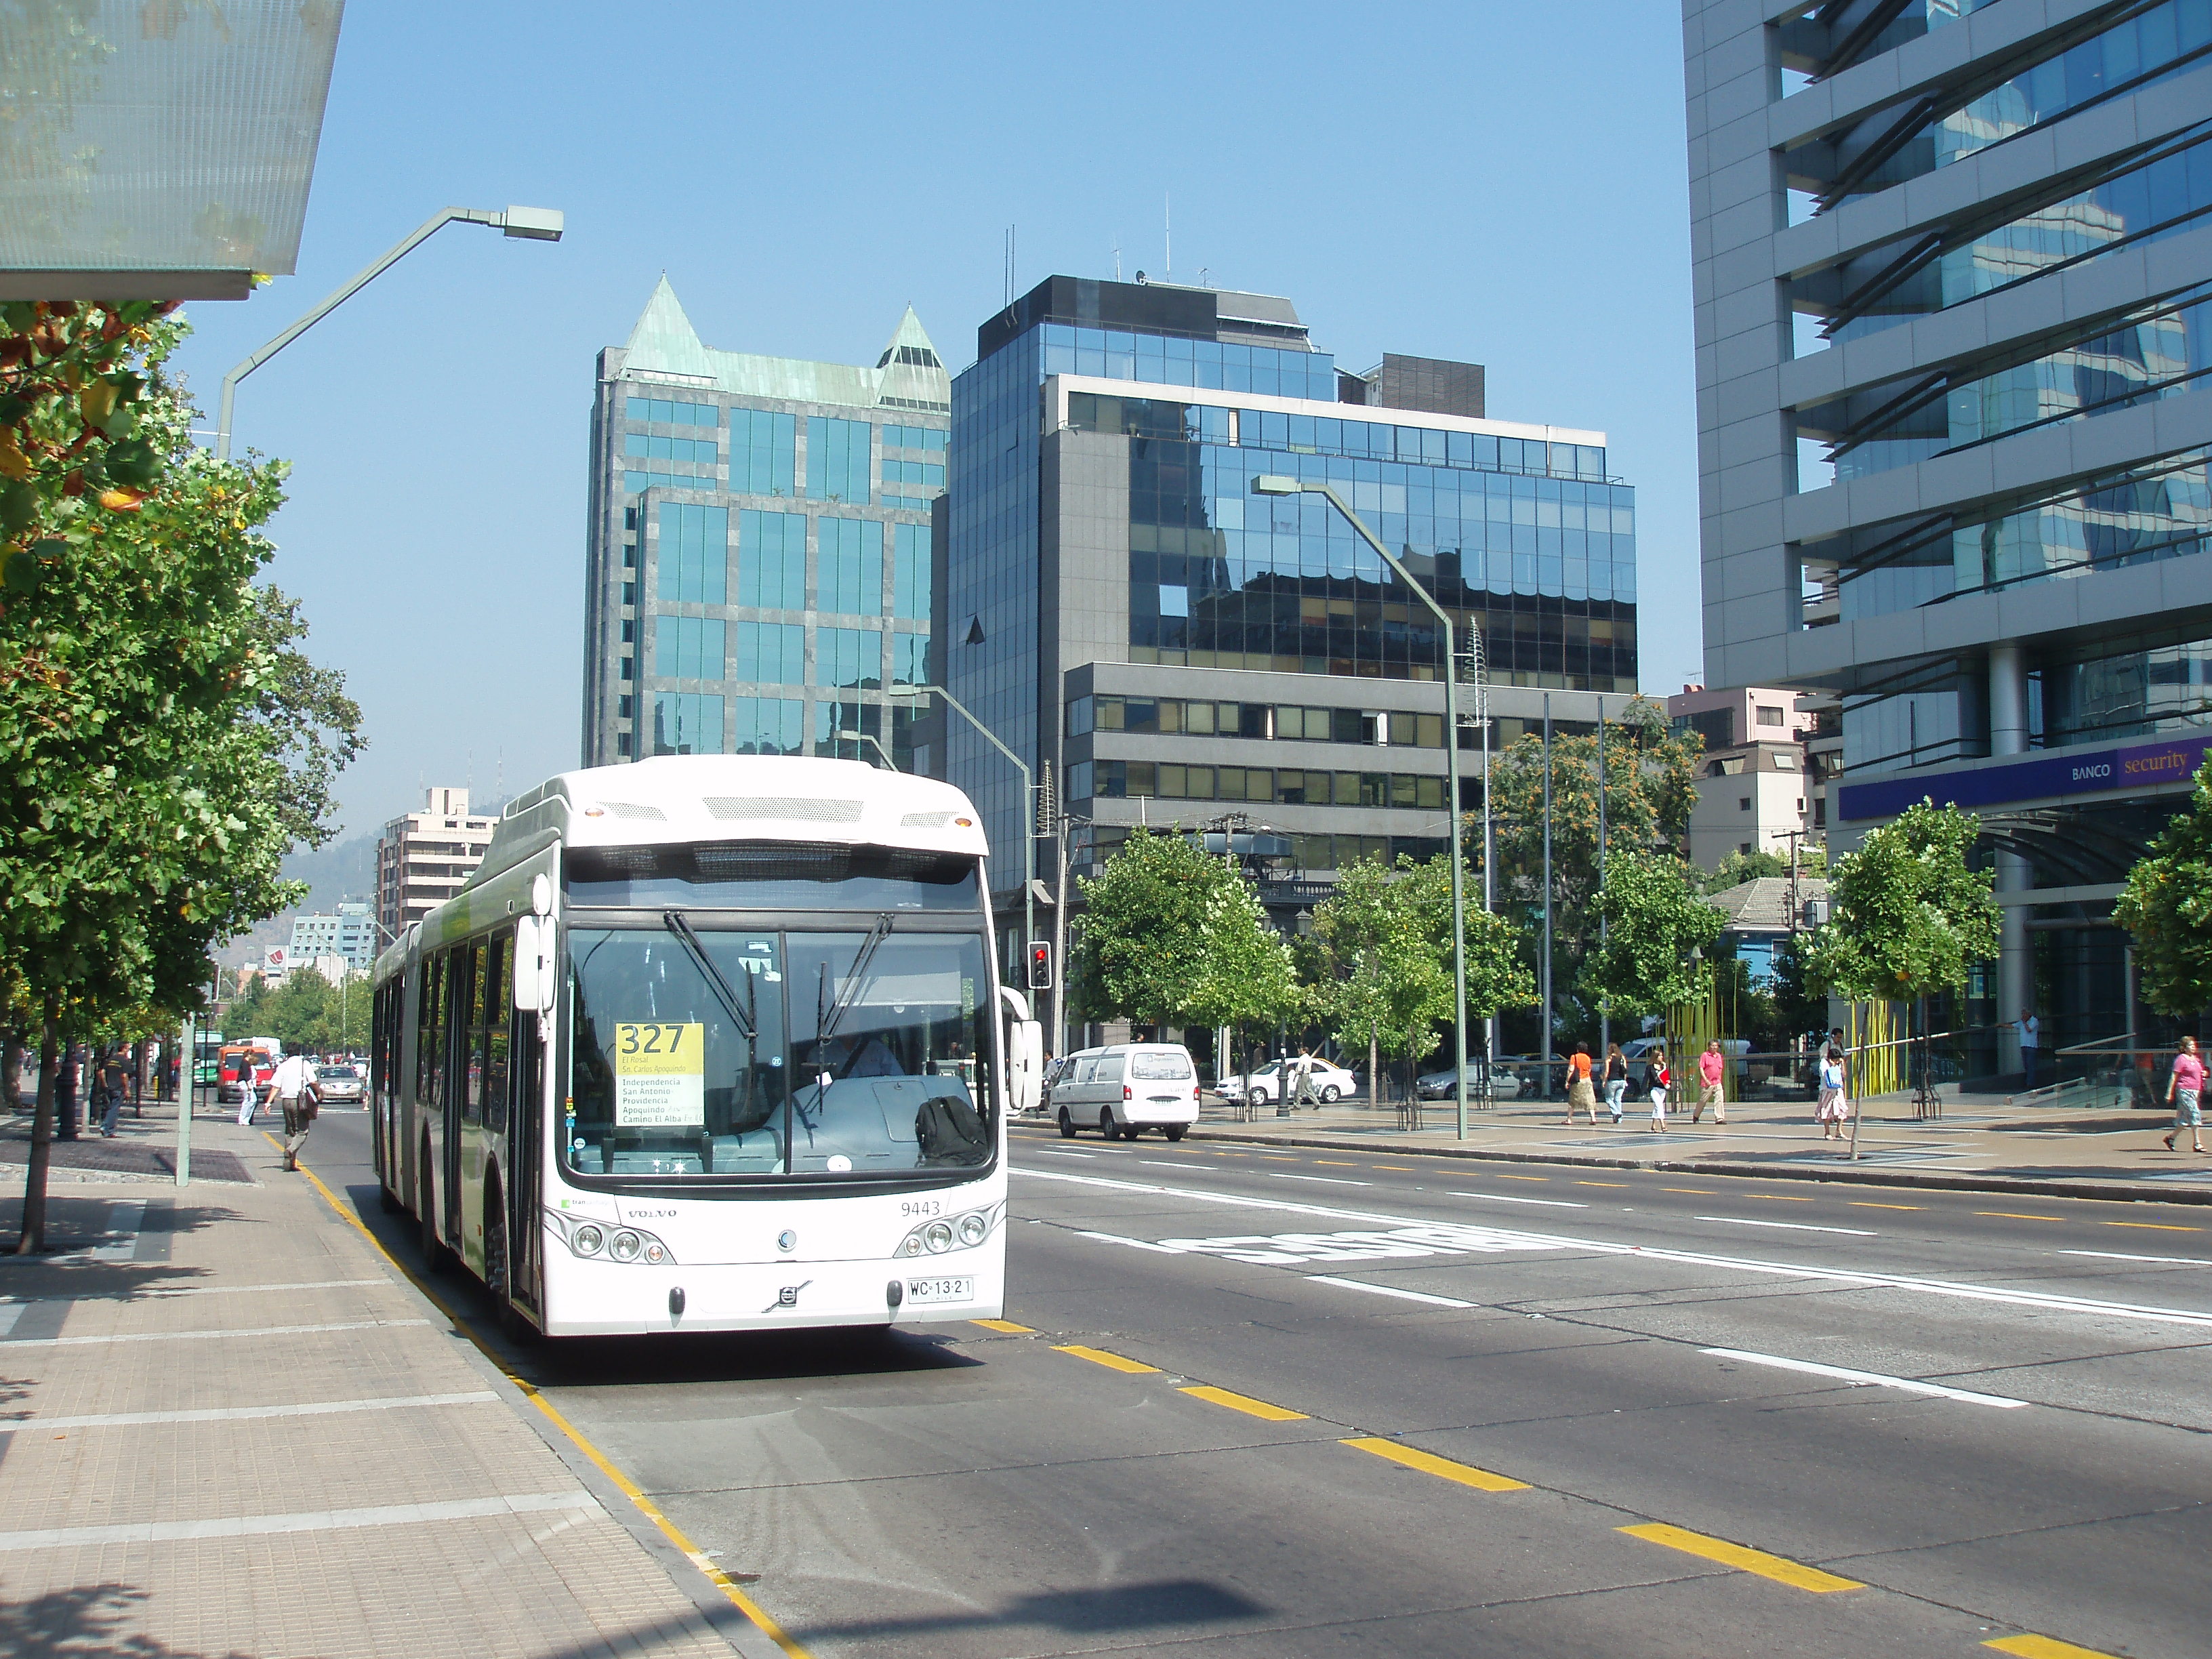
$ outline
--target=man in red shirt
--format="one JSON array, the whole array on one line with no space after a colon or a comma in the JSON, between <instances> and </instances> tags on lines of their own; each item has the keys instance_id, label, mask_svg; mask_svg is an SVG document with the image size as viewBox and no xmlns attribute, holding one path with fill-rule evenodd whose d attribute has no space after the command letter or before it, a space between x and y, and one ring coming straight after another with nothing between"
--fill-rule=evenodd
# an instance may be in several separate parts
<instances>
[{"instance_id":1,"label":"man in red shirt","mask_svg":"<svg viewBox=\"0 0 2212 1659\"><path fill-rule=\"evenodd\" d=\"M1709 1042L1699 1060L1700 1095L1692 1115L1693 1124L1698 1121L1705 1109L1709 1106L1714 1110L1717 1126L1726 1124L1723 1081L1725 1063L1718 1039Z\"/></svg>"}]
</instances>

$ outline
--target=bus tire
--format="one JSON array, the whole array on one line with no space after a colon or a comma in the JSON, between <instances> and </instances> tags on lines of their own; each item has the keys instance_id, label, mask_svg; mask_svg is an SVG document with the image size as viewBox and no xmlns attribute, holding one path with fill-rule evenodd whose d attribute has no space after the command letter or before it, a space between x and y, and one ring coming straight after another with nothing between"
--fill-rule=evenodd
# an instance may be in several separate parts
<instances>
[{"instance_id":1,"label":"bus tire","mask_svg":"<svg viewBox=\"0 0 2212 1659\"><path fill-rule=\"evenodd\" d=\"M444 1272L448 1254L435 1226L434 1187L431 1172L429 1142L426 1139L422 1152L419 1200L416 1211L423 1270L434 1275Z\"/></svg>"}]
</instances>

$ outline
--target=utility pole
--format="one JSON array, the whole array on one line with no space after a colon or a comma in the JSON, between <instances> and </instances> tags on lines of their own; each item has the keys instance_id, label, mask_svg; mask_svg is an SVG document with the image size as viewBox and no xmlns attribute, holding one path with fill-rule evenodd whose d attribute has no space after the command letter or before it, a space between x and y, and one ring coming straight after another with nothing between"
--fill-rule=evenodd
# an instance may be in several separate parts
<instances>
[{"instance_id":1,"label":"utility pole","mask_svg":"<svg viewBox=\"0 0 2212 1659\"><path fill-rule=\"evenodd\" d=\"M1598 827L1597 882L1601 900L1599 923L1601 951L1606 946L1608 931L1601 901L1604 884L1608 834L1607 826L1606 752L1606 720L1601 696L1598 706L1596 761L1596 783ZM1610 1053L1610 1020L1604 1004L1601 1001L1600 1066L1601 1071Z\"/></svg>"},{"instance_id":2,"label":"utility pole","mask_svg":"<svg viewBox=\"0 0 2212 1659\"><path fill-rule=\"evenodd\" d=\"M1543 798L1542 847L1543 908L1541 973L1543 1086L1547 1094L1553 1079L1553 730L1549 692L1545 693L1542 703Z\"/></svg>"}]
</instances>

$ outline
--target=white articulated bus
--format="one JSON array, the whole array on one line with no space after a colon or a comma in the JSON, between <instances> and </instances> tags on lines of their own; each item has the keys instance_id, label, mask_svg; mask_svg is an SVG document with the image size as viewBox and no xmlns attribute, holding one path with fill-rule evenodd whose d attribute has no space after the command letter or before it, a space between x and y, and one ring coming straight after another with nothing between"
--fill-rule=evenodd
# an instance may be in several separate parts
<instances>
[{"instance_id":1,"label":"white articulated bus","mask_svg":"<svg viewBox=\"0 0 2212 1659\"><path fill-rule=\"evenodd\" d=\"M910 1324L997 1316L1003 1310L1008 1115L1036 1102L1042 1039L1024 999L997 982L979 817L959 790L933 781L829 759L676 756L561 775L510 804L470 884L409 928L377 961L371 1092L376 1164L386 1210L413 1212L432 1263L455 1255L485 1282L505 1317L550 1335Z\"/></svg>"}]
</instances>

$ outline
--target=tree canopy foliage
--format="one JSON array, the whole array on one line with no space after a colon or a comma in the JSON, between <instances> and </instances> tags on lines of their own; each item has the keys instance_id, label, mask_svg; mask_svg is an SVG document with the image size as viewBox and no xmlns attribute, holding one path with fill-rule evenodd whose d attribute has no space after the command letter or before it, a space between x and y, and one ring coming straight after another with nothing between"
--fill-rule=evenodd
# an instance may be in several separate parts
<instances>
[{"instance_id":1,"label":"tree canopy foliage","mask_svg":"<svg viewBox=\"0 0 2212 1659\"><path fill-rule=\"evenodd\" d=\"M1813 984L1852 1000L1906 1000L1964 988L1972 966L1996 954L2000 915L1991 894L1991 873L1970 870L1966 860L1981 829L1978 816L1950 805L1939 808L1925 799L1868 835L1858 850L1835 860L1830 879L1831 921L1816 931L1806 952L1806 975Z\"/></svg>"},{"instance_id":2,"label":"tree canopy foliage","mask_svg":"<svg viewBox=\"0 0 2212 1659\"><path fill-rule=\"evenodd\" d=\"M1666 851L1618 851L1608 857L1605 882L1592 907L1605 923L1603 941L1591 941L1582 968L1583 989L1600 1009L1613 1018L1660 1013L1671 1005L1690 1002L1705 988L1707 969L1690 959L1690 951L1710 949L1727 922L1726 913L1694 895L1683 861Z\"/></svg>"},{"instance_id":3,"label":"tree canopy foliage","mask_svg":"<svg viewBox=\"0 0 2212 1659\"><path fill-rule=\"evenodd\" d=\"M2212 1006L2212 762L2199 769L2187 809L2173 816L2130 872L2114 909L2115 918L2132 936L2142 997L2151 1006L2169 1016L2190 1019Z\"/></svg>"},{"instance_id":4,"label":"tree canopy foliage","mask_svg":"<svg viewBox=\"0 0 2212 1659\"><path fill-rule=\"evenodd\" d=\"M0 615L0 766L11 785L0 797L0 962L12 978L9 1000L33 1010L48 1050L65 1026L87 1032L127 1015L197 1006L210 948L301 896L279 872L287 851L325 840L335 775L357 749L359 714L336 675L314 667L299 647L306 628L293 601L253 580L275 550L262 530L282 501L283 464L216 463L190 441L191 410L161 371L184 331L146 307L6 307L0 356L0 526L6 563ZM35 1138L23 1248L33 1249L43 1222L44 1139ZM49 1081L42 1075L40 1129L51 1113Z\"/></svg>"},{"instance_id":5,"label":"tree canopy foliage","mask_svg":"<svg viewBox=\"0 0 2212 1659\"><path fill-rule=\"evenodd\" d=\"M291 972L275 988L258 980L223 1011L224 1030L228 1037L274 1036L289 1050L317 1053L357 1052L366 1048L373 994L367 981L357 981L342 988L334 986L314 969L301 968Z\"/></svg>"}]
</instances>

